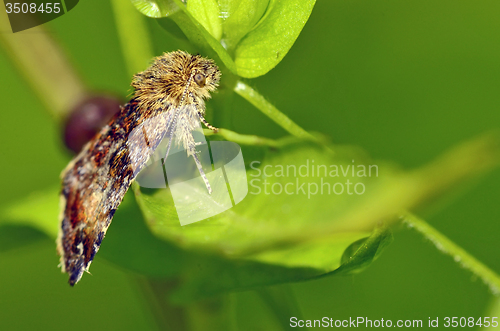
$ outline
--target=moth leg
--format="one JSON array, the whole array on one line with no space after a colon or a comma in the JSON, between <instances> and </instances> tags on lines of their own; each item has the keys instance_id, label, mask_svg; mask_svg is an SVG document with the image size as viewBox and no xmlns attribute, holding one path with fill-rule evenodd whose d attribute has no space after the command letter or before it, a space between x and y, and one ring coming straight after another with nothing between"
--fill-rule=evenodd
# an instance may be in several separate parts
<instances>
[{"instance_id":1,"label":"moth leg","mask_svg":"<svg viewBox=\"0 0 500 331\"><path fill-rule=\"evenodd\" d=\"M201 176L203 179L207 188L209 194L213 193L212 192L212 190L208 180L204 172L201 164L196 153L194 153L193 155L192 153L193 159L194 159Z\"/></svg>"},{"instance_id":2,"label":"moth leg","mask_svg":"<svg viewBox=\"0 0 500 331\"><path fill-rule=\"evenodd\" d=\"M205 111L204 107L199 107L198 103L195 101L196 99L192 93L189 94L194 102L195 107L198 111L198 115L201 122L209 129L213 130L214 132L218 132L219 129L215 127L208 123L204 117L205 113Z\"/></svg>"},{"instance_id":3,"label":"moth leg","mask_svg":"<svg viewBox=\"0 0 500 331\"><path fill-rule=\"evenodd\" d=\"M214 132L218 132L219 129L215 127L208 123L204 117L204 113L203 115L201 112L198 112L198 116L199 116L201 122L209 129L213 130Z\"/></svg>"}]
</instances>

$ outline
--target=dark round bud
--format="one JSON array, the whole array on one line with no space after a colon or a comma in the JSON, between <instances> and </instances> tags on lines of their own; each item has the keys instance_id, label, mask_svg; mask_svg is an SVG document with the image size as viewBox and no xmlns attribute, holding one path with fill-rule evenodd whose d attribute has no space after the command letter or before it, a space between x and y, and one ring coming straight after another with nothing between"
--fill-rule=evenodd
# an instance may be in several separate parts
<instances>
[{"instance_id":1,"label":"dark round bud","mask_svg":"<svg viewBox=\"0 0 500 331\"><path fill-rule=\"evenodd\" d=\"M120 109L121 102L118 98L107 96L93 96L84 99L82 102L77 105L66 120L64 132L64 141L66 146L77 154L90 139L99 132Z\"/></svg>"}]
</instances>

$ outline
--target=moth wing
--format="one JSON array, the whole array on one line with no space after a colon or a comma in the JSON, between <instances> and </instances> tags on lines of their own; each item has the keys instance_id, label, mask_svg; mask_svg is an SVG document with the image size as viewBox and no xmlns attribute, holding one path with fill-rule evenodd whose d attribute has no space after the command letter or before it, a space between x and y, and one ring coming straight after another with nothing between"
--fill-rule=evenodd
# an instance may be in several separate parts
<instances>
[{"instance_id":1,"label":"moth wing","mask_svg":"<svg viewBox=\"0 0 500 331\"><path fill-rule=\"evenodd\" d=\"M69 283L73 285L80 280L84 271L88 271L90 264L99 248L116 210L121 202L132 181L149 159L150 152L154 151L167 132L174 126L176 113L174 108L159 112L156 116L140 114L136 102L130 101L93 140L86 145L82 151L68 166L62 173L63 187L61 197L61 224L57 241L58 251L61 257L61 271L69 273Z\"/></svg>"}]
</instances>

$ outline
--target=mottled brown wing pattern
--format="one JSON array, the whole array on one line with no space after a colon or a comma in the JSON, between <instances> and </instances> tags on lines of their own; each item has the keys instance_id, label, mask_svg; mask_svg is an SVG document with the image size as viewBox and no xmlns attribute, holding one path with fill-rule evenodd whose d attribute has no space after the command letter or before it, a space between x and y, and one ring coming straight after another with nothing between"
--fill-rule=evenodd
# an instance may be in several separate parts
<instances>
[{"instance_id":1,"label":"mottled brown wing pattern","mask_svg":"<svg viewBox=\"0 0 500 331\"><path fill-rule=\"evenodd\" d=\"M61 195L61 206L62 210L60 234L58 240L58 250L61 257L61 264L62 270L70 275L69 284L74 285L82 276L83 272L88 270L90 264L99 248L116 210L133 180L149 159L148 150L154 150L169 128L167 122L167 115L173 114L167 110L158 114L151 113L146 117L138 111L136 101L132 99L121 111L83 150L65 170L62 175L63 187ZM135 137L132 132L144 132L147 137ZM152 116L152 120L147 121L147 125L143 129L144 121Z\"/></svg>"},{"instance_id":2,"label":"mottled brown wing pattern","mask_svg":"<svg viewBox=\"0 0 500 331\"><path fill-rule=\"evenodd\" d=\"M57 244L61 260L62 271L69 274L69 284L74 285L88 269L99 248L116 210L121 202L132 181L146 164L150 156L165 136L169 138L169 146L175 137L187 150L189 155L193 156L210 192L211 189L196 154L196 145L190 132L202 122L208 127L215 130L204 118L205 108L204 100L217 88L221 73L212 60L180 51L176 51L157 57L148 69L134 76L132 84L135 90L133 99L117 114L101 132L92 139L62 173L61 212L61 224Z\"/></svg>"}]
</instances>

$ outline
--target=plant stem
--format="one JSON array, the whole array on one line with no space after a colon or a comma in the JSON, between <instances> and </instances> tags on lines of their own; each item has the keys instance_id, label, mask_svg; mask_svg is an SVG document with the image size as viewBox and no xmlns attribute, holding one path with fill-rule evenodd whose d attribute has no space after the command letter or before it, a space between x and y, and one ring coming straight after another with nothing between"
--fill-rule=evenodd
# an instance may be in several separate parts
<instances>
[{"instance_id":1,"label":"plant stem","mask_svg":"<svg viewBox=\"0 0 500 331\"><path fill-rule=\"evenodd\" d=\"M181 279L167 280L158 280L142 277L136 277L136 283L141 293L148 305L157 325L159 330L188 331L202 331L207 330L230 331L235 329L234 324L231 298L228 294L215 297L178 305L171 304L168 297L176 288Z\"/></svg>"},{"instance_id":2,"label":"plant stem","mask_svg":"<svg viewBox=\"0 0 500 331\"><path fill-rule=\"evenodd\" d=\"M167 296L169 292L174 285L174 282L158 281L141 277L136 278L136 283L141 291L144 298L148 305L157 325L159 330L166 330L185 331L189 330L187 326L185 312L182 307L175 307L170 305L167 300Z\"/></svg>"},{"instance_id":3,"label":"plant stem","mask_svg":"<svg viewBox=\"0 0 500 331\"><path fill-rule=\"evenodd\" d=\"M500 276L456 244L446 237L423 220L410 213L406 213L403 217L403 221L416 230L421 233L427 238L441 251L453 257L456 262L461 264L465 268L469 270L482 279L485 284L490 288L494 295L499 296L500 294Z\"/></svg>"},{"instance_id":4,"label":"plant stem","mask_svg":"<svg viewBox=\"0 0 500 331\"><path fill-rule=\"evenodd\" d=\"M315 137L303 129L275 107L256 91L244 82L238 81L233 90L248 101L257 108L264 114L292 135L299 138L315 141L319 141Z\"/></svg>"},{"instance_id":5,"label":"plant stem","mask_svg":"<svg viewBox=\"0 0 500 331\"><path fill-rule=\"evenodd\" d=\"M49 112L57 121L61 121L65 116L87 93L83 83L64 53L57 43L52 38L41 25L28 30L16 33L11 33L6 12L0 10L0 43L8 55Z\"/></svg>"},{"instance_id":6,"label":"plant stem","mask_svg":"<svg viewBox=\"0 0 500 331\"><path fill-rule=\"evenodd\" d=\"M259 145L273 147L278 148L283 145L278 141L258 136L254 135L243 135L227 129L221 129L216 133L208 129L204 129L204 135L207 136L218 135L224 138L229 141L235 142L239 144L246 145Z\"/></svg>"},{"instance_id":7,"label":"plant stem","mask_svg":"<svg viewBox=\"0 0 500 331\"><path fill-rule=\"evenodd\" d=\"M285 330L290 328L290 317L296 317L301 319L302 314L291 288L288 284L275 286L265 287L256 290L256 292L260 297L268 306L275 315L279 323L282 327Z\"/></svg>"},{"instance_id":8,"label":"plant stem","mask_svg":"<svg viewBox=\"0 0 500 331\"><path fill-rule=\"evenodd\" d=\"M124 56L128 72L131 76L146 69L154 55L149 33L143 15L134 7L130 1L116 0L111 0L112 3L114 15L123 55Z\"/></svg>"},{"instance_id":9,"label":"plant stem","mask_svg":"<svg viewBox=\"0 0 500 331\"><path fill-rule=\"evenodd\" d=\"M495 317L500 318L500 296L495 296L497 297L493 297L486 311L483 316ZM489 326L485 326L488 324L485 324L483 319L483 326L480 330L490 330L493 329Z\"/></svg>"},{"instance_id":10,"label":"plant stem","mask_svg":"<svg viewBox=\"0 0 500 331\"><path fill-rule=\"evenodd\" d=\"M230 331L234 330L234 324L232 320L231 297L227 294L226 294L215 297L201 300L191 303L185 307L186 316L188 321L189 330L194 331L216 330L219 331Z\"/></svg>"}]
</instances>

